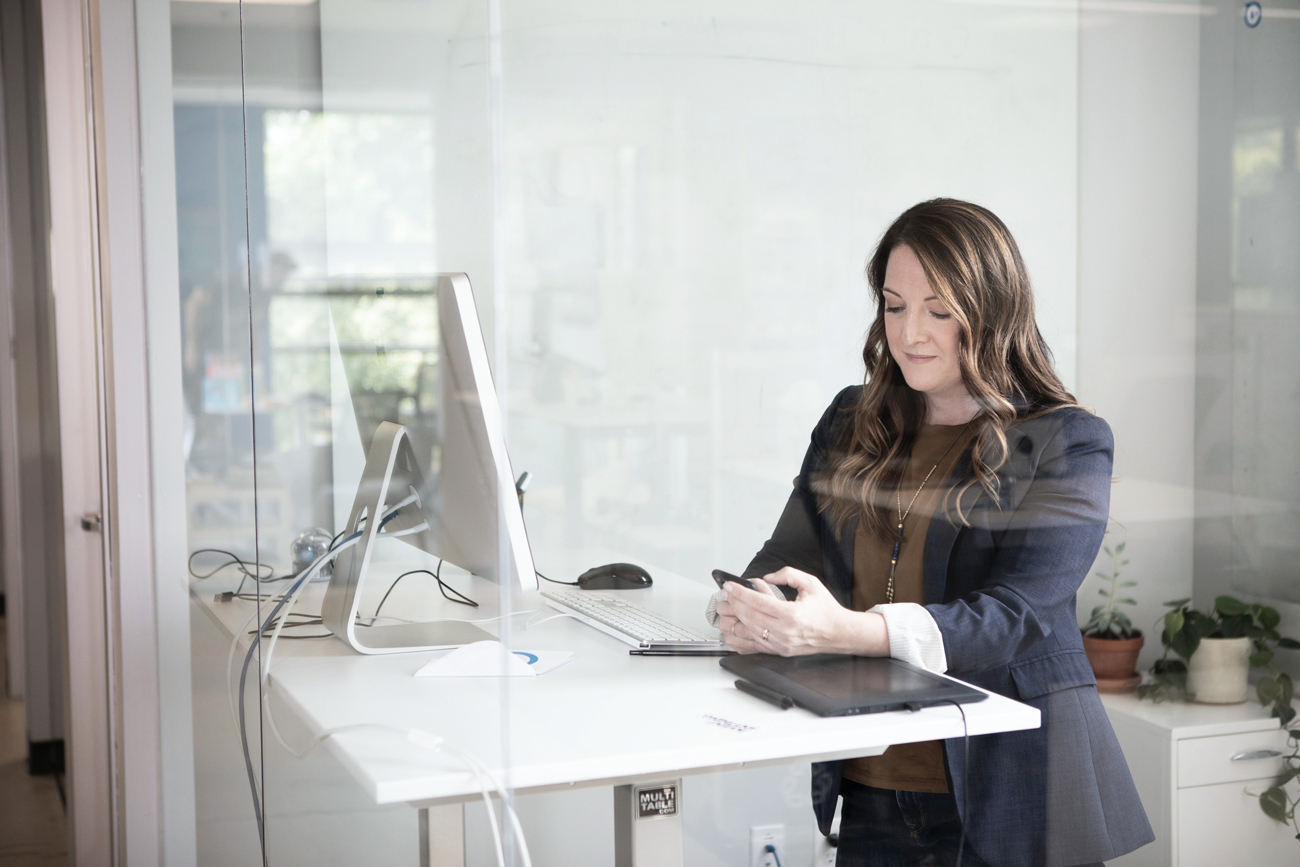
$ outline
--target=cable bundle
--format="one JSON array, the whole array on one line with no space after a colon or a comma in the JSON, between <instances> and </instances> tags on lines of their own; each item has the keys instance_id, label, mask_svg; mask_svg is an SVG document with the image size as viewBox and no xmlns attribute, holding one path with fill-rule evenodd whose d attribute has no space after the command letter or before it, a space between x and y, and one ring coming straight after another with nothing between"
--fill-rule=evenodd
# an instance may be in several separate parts
<instances>
[{"instance_id":1,"label":"cable bundle","mask_svg":"<svg viewBox=\"0 0 1300 867\"><path fill-rule=\"evenodd\" d=\"M300 590L327 564L343 551L359 542L365 529L358 529L340 540L341 532L331 543L330 549L299 574L287 590L276 600L273 608L255 631L245 654L239 678L238 711L230 694L233 678L232 663L240 639L261 611L255 611L235 633L227 661L227 687L233 721L239 732L261 846L265 853L265 820L248 742L245 703L248 670L266 632L271 632L265 658L259 669L259 695L264 703L266 718L274 735L283 748L296 758L303 759L322 741L341 732L362 729L375 729L397 732L413 744L454 757L467 767L478 781L493 833L499 867L506 867L501 830L491 803L490 790L496 791L519 848L524 867L531 867L531 861L523 831L506 791L486 767L470 754L448 744L441 737L416 729L405 729L378 723L361 723L334 728L317 735L300 751L289 746L277 728L268 702L267 687L274 647L286 625L293 626L319 623L319 617L288 624ZM259 575L233 553L213 549L201 549L191 554L191 573L200 578L208 577L226 566L235 565L245 574L238 589L249 576L257 583L285 579ZM204 575L193 573L192 558L202 552L223 553L232 559ZM431 573L445 597L452 601L477 607L477 603L441 582L441 560L437 572ZM381 521L377 536L384 537L383 528L409 502L409 498L390 509ZM388 595L404 576L428 570L413 570L397 577L376 610L375 619ZM448 588L461 599L446 595ZM502 618L487 618L483 623ZM237 590L233 596L243 598Z\"/></svg>"}]
</instances>

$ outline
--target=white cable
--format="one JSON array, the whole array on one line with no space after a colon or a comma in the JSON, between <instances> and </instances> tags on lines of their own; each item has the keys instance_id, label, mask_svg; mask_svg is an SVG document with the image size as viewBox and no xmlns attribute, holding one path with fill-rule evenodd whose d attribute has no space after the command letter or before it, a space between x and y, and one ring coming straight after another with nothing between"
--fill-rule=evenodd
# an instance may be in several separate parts
<instances>
[{"instance_id":1,"label":"white cable","mask_svg":"<svg viewBox=\"0 0 1300 867\"><path fill-rule=\"evenodd\" d=\"M235 717L235 726L239 732L259 835L265 856L265 818L258 793L258 784L251 759L246 732L244 705L246 676L255 648L260 648L261 639L280 611L287 605L292 609L297 593L326 562L333 562L338 551L343 550L362 536L362 531L355 531L338 547L331 545L331 549L318 557L310 566L275 603L266 620L258 622L256 631L244 658L240 681L239 710ZM269 658L266 670L259 668L259 705L269 707L269 703L264 701L266 676L269 671ZM378 529L382 529L383 523L396 514L401 503L390 512L383 515ZM246 625L232 637L232 656ZM280 618L273 638L278 638L279 633L288 618L287 614ZM418 501L418 496L412 487L410 501ZM228 699L230 696L230 671L228 658ZM259 605L253 616L260 616L260 589L258 595Z\"/></svg>"},{"instance_id":2,"label":"white cable","mask_svg":"<svg viewBox=\"0 0 1300 867\"><path fill-rule=\"evenodd\" d=\"M417 622L424 623L451 622L456 622L473 624L484 623L489 623L525 615L532 615L539 612L528 610L524 610L505 615L482 619L472 620L467 620L459 618L441 618Z\"/></svg>"},{"instance_id":3,"label":"white cable","mask_svg":"<svg viewBox=\"0 0 1300 867\"><path fill-rule=\"evenodd\" d=\"M248 618L235 632L232 641L226 664L227 697L230 711L235 730L238 734L239 728L238 716L235 705L233 678L233 662L239 643L240 636L244 634L248 627L259 614L259 610L255 608Z\"/></svg>"},{"instance_id":4,"label":"white cable","mask_svg":"<svg viewBox=\"0 0 1300 867\"><path fill-rule=\"evenodd\" d=\"M359 726L347 726L330 730L314 738L301 754L288 745L275 723L269 698L269 675L274 649L282 629L298 600L301 589L311 582L309 577L289 591L291 595L271 637L267 649L264 666L259 679L259 689L265 714L270 727L276 739L286 751L300 759L304 758L322 741L333 733ZM352 537L331 553L336 553L356 544L358 538ZM310 569L315 569L323 563L323 559L319 559Z\"/></svg>"},{"instance_id":5,"label":"white cable","mask_svg":"<svg viewBox=\"0 0 1300 867\"><path fill-rule=\"evenodd\" d=\"M488 787L478 769L472 765L468 765L471 772L479 784L481 794L493 836L497 858L498 867L506 867L504 853L503 836L491 803Z\"/></svg>"},{"instance_id":6,"label":"white cable","mask_svg":"<svg viewBox=\"0 0 1300 867\"><path fill-rule=\"evenodd\" d=\"M471 772L478 782L494 841L498 867L506 867L502 834L491 802L487 787L481 777L475 769L471 768Z\"/></svg>"},{"instance_id":7,"label":"white cable","mask_svg":"<svg viewBox=\"0 0 1300 867\"><path fill-rule=\"evenodd\" d=\"M265 699L272 656L281 631L288 620L300 596L301 588L311 579L307 580L294 591L292 591L285 608L280 615L267 646L263 667L259 681L259 685L262 697Z\"/></svg>"},{"instance_id":8,"label":"white cable","mask_svg":"<svg viewBox=\"0 0 1300 867\"><path fill-rule=\"evenodd\" d=\"M363 729L375 729L394 732L404 735L410 742L436 753L443 752L459 760L476 779L485 806L497 856L498 867L506 867L501 829L491 802L489 789L495 790L502 804L503 814L509 819L512 832L519 844L520 853L525 867L532 867L531 858L521 824L501 785L486 767L470 754L446 743L444 739L418 729L403 729L392 725L377 723L361 723L342 726L327 730L316 736L299 752L285 742L276 728L268 702L267 715L271 727L282 747L297 759L304 759L323 741L336 734L347 731Z\"/></svg>"},{"instance_id":9,"label":"white cable","mask_svg":"<svg viewBox=\"0 0 1300 867\"><path fill-rule=\"evenodd\" d=\"M514 834L520 846L520 851L525 867L532 867L530 855L520 822L502 786L496 779L489 770L470 754L443 742L442 749L459 758L467 764L472 769L477 769L475 777L486 777L491 783L502 803L502 811L510 820Z\"/></svg>"},{"instance_id":10,"label":"white cable","mask_svg":"<svg viewBox=\"0 0 1300 867\"><path fill-rule=\"evenodd\" d=\"M276 727L268 702L266 713L269 724L278 742L293 757L300 760L305 759L320 743L337 734L352 730L376 728L400 732L404 734L406 730L384 724L368 723L360 723L341 726L327 730L314 737L302 750L297 750L288 744Z\"/></svg>"},{"instance_id":11,"label":"white cable","mask_svg":"<svg viewBox=\"0 0 1300 867\"><path fill-rule=\"evenodd\" d=\"M281 632L299 598L302 589L310 582L312 573L320 570L328 558L358 543L358 538L354 536L346 540L330 552L317 558L301 577L288 592L290 596L286 608L281 614L268 646L260 682L263 696L265 696L265 686L275 646Z\"/></svg>"},{"instance_id":12,"label":"white cable","mask_svg":"<svg viewBox=\"0 0 1300 867\"><path fill-rule=\"evenodd\" d=\"M403 530L391 532L382 531L378 534L382 538L396 538L417 533L423 532L429 529L427 521L413 527Z\"/></svg>"},{"instance_id":13,"label":"white cable","mask_svg":"<svg viewBox=\"0 0 1300 867\"><path fill-rule=\"evenodd\" d=\"M263 695L265 695L265 682L269 674L271 657L281 629L288 615L297 601L297 594L290 601L269 641L266 657L266 662L262 676L263 682ZM519 611L503 616L474 620L467 620L459 618L441 618L418 621L420 623L455 622L472 624L489 623L520 616L533 615L540 613L535 611ZM402 623L409 623L418 622L390 616L372 617L367 627L372 626L377 620L392 620ZM574 615L556 615L560 617L568 617Z\"/></svg>"},{"instance_id":14,"label":"white cable","mask_svg":"<svg viewBox=\"0 0 1300 867\"><path fill-rule=\"evenodd\" d=\"M235 708L235 690L233 680L233 662L241 638L246 632L250 623L260 614L261 610L258 606L233 635L226 665L227 696L235 731L239 730L238 714ZM310 575L313 570L317 571L338 552L355 543L357 539L352 539L337 548L322 555L308 567L307 572L304 576L307 580L298 580L290 591L295 593L311 581ZM278 638L279 630L287 620L287 611L281 619L277 626L276 634ZM293 602L291 599L290 606L291 611ZM273 650L274 640L270 646ZM269 657L267 669L269 672ZM278 602L277 598L271 602Z\"/></svg>"},{"instance_id":15,"label":"white cable","mask_svg":"<svg viewBox=\"0 0 1300 867\"><path fill-rule=\"evenodd\" d=\"M274 719L269 698L269 676L275 647L281 632L299 598L303 588L310 582L310 572L319 568L328 556L332 556L358 543L359 537L353 536L311 565L307 574L288 591L289 598L278 620L267 645L264 661L259 680L259 688L267 721L276 739L286 751L298 758L304 758L320 742L334 733L345 729L332 729L318 736L301 753L290 746L279 731ZM473 621L462 621L458 618L443 618L425 622L461 622L484 623L497 621L504 618L495 617ZM516 616L535 612L518 612L508 616ZM231 698L232 716L237 721L233 708L233 698ZM228 660L228 682L231 673ZM357 725L343 728L356 728Z\"/></svg>"},{"instance_id":16,"label":"white cable","mask_svg":"<svg viewBox=\"0 0 1300 867\"><path fill-rule=\"evenodd\" d=\"M521 824L502 786L485 766L470 754L447 744L441 738L416 729L405 730L389 725L373 723L360 723L330 729L314 737L302 751L290 747L276 726L266 690L274 647L303 587L310 583L311 575L343 550L357 543L361 535L358 531L337 547L318 557L307 570L281 598L285 607L277 621L268 646L264 665L259 672L259 692L269 725L276 739L287 752L301 760L326 739L341 732L365 728L377 728L397 731L406 735L409 741L435 751L444 751L461 760L478 781L494 839L499 867L506 867L502 835L485 781L495 790L502 804L502 813L509 821L520 851L525 867L533 867ZM234 635L227 662L227 692L235 728L239 728L238 716L234 708L232 663L240 637L259 613L258 608ZM535 616L540 611L519 611L503 616L467 621L456 618L443 618L427 622L490 623L524 615ZM418 495L412 490L410 496L384 513L386 518L411 502L418 502ZM427 523L422 527L391 534L396 536L427 529ZM269 619L258 630L258 637L270 626Z\"/></svg>"},{"instance_id":17,"label":"white cable","mask_svg":"<svg viewBox=\"0 0 1300 867\"><path fill-rule=\"evenodd\" d=\"M490 623L519 616L540 613L526 610L496 617L474 620L468 620L460 618L443 618L415 621L390 615L372 616L368 621L364 621L358 614L357 625L367 628L372 626L378 621L385 621L390 620L405 624L416 623L423 624L427 623L450 622L475 624L480 623Z\"/></svg>"},{"instance_id":18,"label":"white cable","mask_svg":"<svg viewBox=\"0 0 1300 867\"><path fill-rule=\"evenodd\" d=\"M526 621L524 625L525 630L545 623L555 619L568 618L574 619L583 622L577 615L566 613L559 613L536 622L532 620ZM533 615L544 613L545 609L532 612Z\"/></svg>"},{"instance_id":19,"label":"white cable","mask_svg":"<svg viewBox=\"0 0 1300 867\"><path fill-rule=\"evenodd\" d=\"M484 777L496 792L502 803L503 813L509 818L514 835L519 844L521 856L525 867L532 867L531 858L520 822L502 786L487 768L472 755L447 743L441 738L414 728L407 733L408 740L432 750L446 752L463 761L483 786ZM499 842L499 832L495 819L495 815L488 802L489 819ZM499 863L504 863L504 853L499 851ZM483 792L486 800L486 788Z\"/></svg>"},{"instance_id":20,"label":"white cable","mask_svg":"<svg viewBox=\"0 0 1300 867\"><path fill-rule=\"evenodd\" d=\"M387 507L381 510L386 517L397 511L407 505L414 503L419 503L419 497L412 487L408 485L408 489L412 492L404 499L391 507Z\"/></svg>"}]
</instances>

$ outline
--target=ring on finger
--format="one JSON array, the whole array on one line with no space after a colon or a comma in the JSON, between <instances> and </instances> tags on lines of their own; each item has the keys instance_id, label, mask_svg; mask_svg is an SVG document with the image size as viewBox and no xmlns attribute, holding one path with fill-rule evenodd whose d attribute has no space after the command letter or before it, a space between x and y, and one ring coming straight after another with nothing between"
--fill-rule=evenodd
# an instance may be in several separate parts
<instances>
[{"instance_id":1,"label":"ring on finger","mask_svg":"<svg viewBox=\"0 0 1300 867\"><path fill-rule=\"evenodd\" d=\"M766 641L768 640L769 630L765 628L761 636L762 640Z\"/></svg>"}]
</instances>

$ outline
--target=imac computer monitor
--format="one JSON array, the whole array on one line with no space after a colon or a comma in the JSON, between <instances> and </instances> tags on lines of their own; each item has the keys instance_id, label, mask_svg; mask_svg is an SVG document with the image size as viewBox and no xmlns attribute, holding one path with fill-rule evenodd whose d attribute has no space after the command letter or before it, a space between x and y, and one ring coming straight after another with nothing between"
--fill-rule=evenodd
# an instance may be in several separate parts
<instances>
[{"instance_id":1,"label":"imac computer monitor","mask_svg":"<svg viewBox=\"0 0 1300 867\"><path fill-rule=\"evenodd\" d=\"M360 594L376 544L391 545L401 541L495 583L508 593L512 584L524 590L537 590L537 578L505 444L501 414L468 276L461 274L438 275L434 292L406 292L408 302L436 295L437 362L415 394L415 417L406 396L408 425L395 418L376 419L376 414L400 416L398 400L376 410L373 395L388 393L364 388L355 371L347 372L349 391L366 460L343 537L360 534L357 542L338 554L322 610L324 625L362 653L392 653L458 645L492 637L468 623L447 622L360 626L358 620ZM419 409L423 397L434 409ZM428 466L436 456L436 471Z\"/></svg>"}]
</instances>

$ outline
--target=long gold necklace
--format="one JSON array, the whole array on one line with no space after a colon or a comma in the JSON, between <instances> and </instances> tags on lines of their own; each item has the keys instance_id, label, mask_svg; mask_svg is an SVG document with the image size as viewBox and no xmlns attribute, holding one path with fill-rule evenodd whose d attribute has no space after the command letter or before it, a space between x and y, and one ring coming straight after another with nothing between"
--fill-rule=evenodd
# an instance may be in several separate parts
<instances>
[{"instance_id":1,"label":"long gold necklace","mask_svg":"<svg viewBox=\"0 0 1300 867\"><path fill-rule=\"evenodd\" d=\"M904 521L910 513L920 494L932 475L948 454L968 429L972 420L965 425L952 442L928 472L912 498L905 513L901 503L901 480L896 492L897 505L899 518L891 558L891 566L886 591L886 604L893 604L895 588L895 573L899 558L903 539Z\"/></svg>"}]
</instances>

